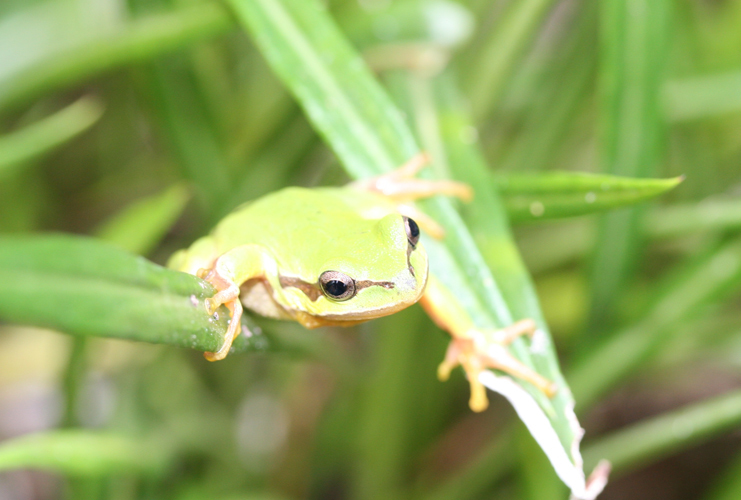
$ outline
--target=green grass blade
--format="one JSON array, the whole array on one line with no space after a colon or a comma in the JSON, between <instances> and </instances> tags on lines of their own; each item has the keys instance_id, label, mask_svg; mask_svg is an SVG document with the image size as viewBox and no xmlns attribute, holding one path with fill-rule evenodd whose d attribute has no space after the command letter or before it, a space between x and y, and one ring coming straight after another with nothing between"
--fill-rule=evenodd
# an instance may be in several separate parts
<instances>
[{"instance_id":1,"label":"green grass blade","mask_svg":"<svg viewBox=\"0 0 741 500\"><path fill-rule=\"evenodd\" d=\"M715 480L709 492L704 497L705 500L735 500L741 497L741 455L737 454L730 464L721 471L719 479Z\"/></svg>"},{"instance_id":2,"label":"green grass blade","mask_svg":"<svg viewBox=\"0 0 741 500\"><path fill-rule=\"evenodd\" d=\"M435 485L431 490L419 495L420 500L472 500L485 497L492 484L499 480L509 472L514 464L508 457L511 453L514 437L514 429L508 428L484 447L467 465L463 470L457 471L440 483ZM427 477L424 485L420 480L420 489L428 489L430 484L435 484L434 478Z\"/></svg>"},{"instance_id":3,"label":"green grass blade","mask_svg":"<svg viewBox=\"0 0 741 500\"><path fill-rule=\"evenodd\" d=\"M741 111L741 72L736 72L708 75L668 81L663 88L663 104L667 118L675 122L703 119Z\"/></svg>"},{"instance_id":4,"label":"green grass blade","mask_svg":"<svg viewBox=\"0 0 741 500\"><path fill-rule=\"evenodd\" d=\"M232 0L232 4L239 18L248 28L275 71L295 95L316 128L333 147L347 169L357 178L367 177L391 170L413 156L419 150L401 115L378 85L360 56L349 45L337 28L330 21L324 8L310 2L305 5L297 0L281 2L273 0L242 1ZM290 12L301 12L301 16L292 16Z\"/></svg>"},{"instance_id":5,"label":"green grass blade","mask_svg":"<svg viewBox=\"0 0 741 500\"><path fill-rule=\"evenodd\" d=\"M553 2L552 0L522 0L510 4L498 25L490 33L488 37L466 67L474 74L465 74L463 80L469 83L470 88L466 90L475 106L476 118L480 119L493 107L497 105L509 81L515 65L522 57L523 52L533 40L536 29L543 20Z\"/></svg>"},{"instance_id":6,"label":"green grass blade","mask_svg":"<svg viewBox=\"0 0 741 500\"><path fill-rule=\"evenodd\" d=\"M146 255L159 243L166 232L173 224L184 208L189 198L189 194L186 188L180 184L176 184L156 195L141 199L134 202L110 219L96 231L97 236L130 252L142 255Z\"/></svg>"},{"instance_id":7,"label":"green grass blade","mask_svg":"<svg viewBox=\"0 0 741 500\"><path fill-rule=\"evenodd\" d=\"M81 477L98 477L125 473L146 474L156 474L163 471L169 464L173 458L169 447L162 440L137 438L111 433L76 430L61 430L28 435L5 441L0 444L0 471L16 469L41 469Z\"/></svg>"},{"instance_id":8,"label":"green grass blade","mask_svg":"<svg viewBox=\"0 0 741 500\"><path fill-rule=\"evenodd\" d=\"M731 429L739 427L741 423L741 391L736 391L703 401L681 409L666 413L615 432L587 446L584 453L585 463L594 464L602 458L607 458L612 464L614 472L618 474L634 469Z\"/></svg>"},{"instance_id":9,"label":"green grass blade","mask_svg":"<svg viewBox=\"0 0 741 500\"><path fill-rule=\"evenodd\" d=\"M155 62L148 68L149 84L148 91L156 97L153 102L161 130L169 143L173 154L182 170L185 178L189 180L196 198L207 214L209 225L215 222L216 214L222 213L226 195L232 191L231 169L225 150L218 137L218 133L208 119L208 113L194 82L188 66L180 58L174 57L166 61Z\"/></svg>"},{"instance_id":10,"label":"green grass blade","mask_svg":"<svg viewBox=\"0 0 741 500\"><path fill-rule=\"evenodd\" d=\"M52 236L0 236L0 318L8 322L41 326L79 335L113 337L185 347L205 351L214 351L219 347L227 326L228 311L224 308L218 310L218 320L207 315L203 299L212 296L215 291L209 284L191 275L169 270L96 240L71 236L56 235ZM265 349L265 339L261 335L248 339L241 335L234 349L238 351Z\"/></svg>"},{"instance_id":11,"label":"green grass blade","mask_svg":"<svg viewBox=\"0 0 741 500\"><path fill-rule=\"evenodd\" d=\"M681 325L705 307L716 302L736 290L741 282L741 240L737 239L725 244L720 248L701 257L698 262L693 262L681 270L676 277L672 276L645 317L594 349L577 362L567 376L578 402L587 407L608 389L626 378L654 356L668 338Z\"/></svg>"},{"instance_id":12,"label":"green grass blade","mask_svg":"<svg viewBox=\"0 0 741 500\"><path fill-rule=\"evenodd\" d=\"M602 100L601 105L601 160L603 173L635 177L647 177L653 174L662 160L663 121L660 106L660 89L663 82L663 70L669 44L671 2L667 0L640 0L636 2L621 0L601 1L601 62L600 75ZM632 209L610 212L602 218L590 278L592 297L588 329L593 332L604 331L604 325L611 318L615 301L627 280L639 252L638 230L640 214ZM635 15L636 8L641 10L642 15Z\"/></svg>"},{"instance_id":13,"label":"green grass blade","mask_svg":"<svg viewBox=\"0 0 741 500\"><path fill-rule=\"evenodd\" d=\"M647 213L645 224L647 235L652 238L668 238L686 235L698 232L716 231L721 232L737 230L741 227L741 200L733 197L714 197L698 203L677 204L660 207Z\"/></svg>"},{"instance_id":14,"label":"green grass blade","mask_svg":"<svg viewBox=\"0 0 741 500\"><path fill-rule=\"evenodd\" d=\"M21 164L28 162L65 143L91 127L102 116L103 108L99 102L90 98L83 98L50 116L7 135L0 137L0 176Z\"/></svg>"},{"instance_id":15,"label":"green grass blade","mask_svg":"<svg viewBox=\"0 0 741 500\"><path fill-rule=\"evenodd\" d=\"M593 104L594 81L597 62L597 48L594 42L597 35L597 25L596 20L599 2L587 2L582 5L576 18L565 26L564 39L552 53L552 57L542 57L549 62L537 75L537 93L532 89L528 97L532 100L523 110L524 121L503 152L502 158L496 161L496 170L501 171L538 171L554 168L560 157L568 157L570 161L573 150L573 135L582 132L574 125L580 122L580 115Z\"/></svg>"},{"instance_id":16,"label":"green grass blade","mask_svg":"<svg viewBox=\"0 0 741 500\"><path fill-rule=\"evenodd\" d=\"M631 205L653 198L677 186L684 178L662 179L645 179L571 172L549 172L533 175L522 175L512 174L495 176L494 179L510 218L514 222L525 222L583 215Z\"/></svg>"},{"instance_id":17,"label":"green grass blade","mask_svg":"<svg viewBox=\"0 0 741 500\"><path fill-rule=\"evenodd\" d=\"M59 54L56 46L49 47L49 53L39 58L38 62L0 79L0 110L25 103L49 91L71 85L97 74L128 64L149 60L163 54L202 40L217 36L232 29L233 22L227 11L217 3L203 2L165 14L154 15L136 21L95 40L81 40L79 44L66 48Z\"/></svg>"},{"instance_id":18,"label":"green grass blade","mask_svg":"<svg viewBox=\"0 0 741 500\"><path fill-rule=\"evenodd\" d=\"M466 136L465 131L471 129L473 121L468 115L456 89L452 75L446 75L436 81L434 93L439 111L441 139L445 147L446 158L455 177L475 186L475 201L462 207L463 214L483 255L484 267L491 270L506 306L507 314L514 319L533 318L548 340L539 353L533 353L522 343L513 344L514 352L546 377L563 387L556 396L546 403L539 399L540 394L532 393L545 408L552 407L547 415L563 446L569 454L579 437L575 436L573 424L570 415L574 400L560 371L556 354L529 274L520 256L510 231L505 211L497 192L492 188L491 177L484 159L476 144L462 139ZM474 283L477 279L469 274L469 282ZM466 250L462 250L457 255L465 255ZM498 315L496 319L501 321L502 317Z\"/></svg>"}]
</instances>

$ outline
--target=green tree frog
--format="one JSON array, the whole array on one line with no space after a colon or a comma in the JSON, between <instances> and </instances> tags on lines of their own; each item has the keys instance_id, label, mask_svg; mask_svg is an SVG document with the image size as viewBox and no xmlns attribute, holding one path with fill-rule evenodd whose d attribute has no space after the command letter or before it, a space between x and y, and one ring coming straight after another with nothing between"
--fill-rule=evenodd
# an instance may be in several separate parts
<instances>
[{"instance_id":1,"label":"green tree frog","mask_svg":"<svg viewBox=\"0 0 741 500\"><path fill-rule=\"evenodd\" d=\"M532 383L549 395L554 391L551 383L509 354L505 345L517 336L532 333L535 327L531 320L525 320L487 336L475 327L453 295L428 273L428 260L420 238L420 226L434 237L442 237L443 231L436 223L409 203L415 199L441 194L470 199L472 192L469 186L455 182L418 179L413 176L425 165L427 158L422 153L394 172L338 188L286 188L241 206L219 223L211 234L196 241L190 248L177 252L170 260L169 267L196 275L210 282L218 292L205 303L210 315L223 303L231 313L230 324L219 351L203 353L209 361L221 360L227 355L241 328L242 305L261 315L297 321L309 329L324 326L348 326L397 312L419 301L439 326L451 333L453 339L437 374L444 381L455 366L462 364L471 385L471 409L481 412L488 404L484 388L478 380L479 373L486 368L497 368Z\"/></svg>"}]
</instances>

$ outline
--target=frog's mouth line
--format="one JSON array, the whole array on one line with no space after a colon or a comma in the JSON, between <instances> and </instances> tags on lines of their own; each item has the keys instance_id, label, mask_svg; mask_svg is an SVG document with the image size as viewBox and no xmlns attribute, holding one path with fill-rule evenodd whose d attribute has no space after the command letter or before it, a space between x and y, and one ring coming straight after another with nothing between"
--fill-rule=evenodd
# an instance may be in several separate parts
<instances>
[{"instance_id":1,"label":"frog's mouth line","mask_svg":"<svg viewBox=\"0 0 741 500\"><path fill-rule=\"evenodd\" d=\"M409 240L408 242L406 257L407 261L408 269L413 278L416 278L414 269L411 263L411 255L414 250L416 250L416 245L413 245Z\"/></svg>"}]
</instances>

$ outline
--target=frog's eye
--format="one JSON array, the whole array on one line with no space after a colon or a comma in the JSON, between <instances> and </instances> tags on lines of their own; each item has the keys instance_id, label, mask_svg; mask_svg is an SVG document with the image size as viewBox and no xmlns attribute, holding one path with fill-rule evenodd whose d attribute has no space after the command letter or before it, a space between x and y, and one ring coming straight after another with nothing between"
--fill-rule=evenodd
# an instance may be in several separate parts
<instances>
[{"instance_id":1,"label":"frog's eye","mask_svg":"<svg viewBox=\"0 0 741 500\"><path fill-rule=\"evenodd\" d=\"M414 249L419 241L420 232L419 228L416 222L412 219L408 217L403 217L406 232L409 242Z\"/></svg>"},{"instance_id":2,"label":"frog's eye","mask_svg":"<svg viewBox=\"0 0 741 500\"><path fill-rule=\"evenodd\" d=\"M324 271L318 280L324 293L327 297L333 300L340 301L348 300L354 296L356 292L356 288L355 281L350 277L345 274L338 271Z\"/></svg>"}]
</instances>

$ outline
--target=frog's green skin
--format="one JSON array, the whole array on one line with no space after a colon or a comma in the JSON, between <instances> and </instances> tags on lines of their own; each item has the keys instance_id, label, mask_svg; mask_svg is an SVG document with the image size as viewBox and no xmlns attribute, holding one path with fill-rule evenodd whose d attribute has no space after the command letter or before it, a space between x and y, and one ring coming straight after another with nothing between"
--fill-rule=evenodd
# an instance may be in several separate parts
<instances>
[{"instance_id":1,"label":"frog's green skin","mask_svg":"<svg viewBox=\"0 0 741 500\"><path fill-rule=\"evenodd\" d=\"M496 332L487 332L477 327L452 292L433 277L428 280L428 263L416 223L400 214L399 210L415 217L434 235L435 223L414 208L400 203L441 193L470 199L471 187L450 181L429 181L413 177L426 161L426 154L416 156L398 170L342 188L287 188L240 207L218 224L210 235L198 240L188 249L175 254L168 265L173 268L201 276L216 287L217 293L206 301L207 312L213 313L222 303L230 310L231 321L219 351L203 353L211 361L224 359L240 330L241 304L258 313L270 317L293 319L310 328L326 325L349 325L393 313L419 301L440 327L448 331L453 339L437 372L441 380L446 379L451 369L460 364L465 370L471 386L470 407L480 412L489 404L479 376L484 369L495 368L530 382L550 396L556 391L555 385L509 354L505 346L516 337L534 334L535 322L525 319ZM349 283L352 293L338 295L336 283ZM443 237L438 225L437 237Z\"/></svg>"},{"instance_id":2,"label":"frog's green skin","mask_svg":"<svg viewBox=\"0 0 741 500\"><path fill-rule=\"evenodd\" d=\"M297 320L309 328L325 325L347 325L394 313L416 302L424 291L428 273L427 256L420 242L412 243L408 237L405 219L398 212L394 203L382 194L347 187L309 189L291 186L244 205L222 220L209 235L196 241L190 248L176 253L168 265L173 268L193 274L214 268L219 258L219 267L230 269L245 264L238 252L227 253L238 247L250 248L249 259L259 259L260 263L247 263L258 270L240 286L240 297L244 306L264 316ZM352 278L357 286L355 295L345 300L336 300L328 296L320 284L320 276L327 271L338 271Z\"/></svg>"}]
</instances>

